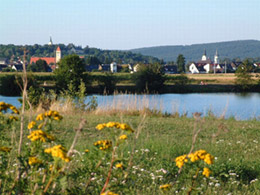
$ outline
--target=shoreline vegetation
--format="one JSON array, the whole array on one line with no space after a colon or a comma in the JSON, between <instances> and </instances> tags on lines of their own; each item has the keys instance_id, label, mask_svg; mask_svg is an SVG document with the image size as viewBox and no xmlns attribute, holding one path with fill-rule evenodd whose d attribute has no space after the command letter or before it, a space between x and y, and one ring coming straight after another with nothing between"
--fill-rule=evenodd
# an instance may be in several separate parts
<instances>
[{"instance_id":1,"label":"shoreline vegetation","mask_svg":"<svg viewBox=\"0 0 260 195\"><path fill-rule=\"evenodd\" d=\"M259 78L259 74L255 73L251 74L253 82L249 85L248 85L246 89L236 84L236 75L231 73L226 74L185 74L164 75L165 80L163 87L161 87L159 92L155 92L160 94L167 93L202 93L225 92L260 92ZM92 73L84 73L85 82L86 86L86 94L113 94L114 92L123 93L146 93L148 94L152 92L146 91L140 92L133 81L132 74L128 73L113 73L115 74L99 73L94 72ZM20 95L20 86L16 83L21 82L21 77L22 73L0 73L0 95L9 96L16 96ZM29 82L35 86L43 88L47 91L51 89L56 91L55 82L55 75L52 73L28 73Z\"/></svg>"}]
</instances>

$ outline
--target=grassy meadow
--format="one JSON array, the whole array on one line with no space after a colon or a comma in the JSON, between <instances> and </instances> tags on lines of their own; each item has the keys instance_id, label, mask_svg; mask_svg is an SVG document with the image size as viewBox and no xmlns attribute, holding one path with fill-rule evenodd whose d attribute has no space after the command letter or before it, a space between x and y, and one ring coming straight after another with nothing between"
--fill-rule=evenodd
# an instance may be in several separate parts
<instances>
[{"instance_id":1,"label":"grassy meadow","mask_svg":"<svg viewBox=\"0 0 260 195\"><path fill-rule=\"evenodd\" d=\"M223 119L212 116L201 117L196 113L192 119L177 114L171 115L166 115L149 111L124 112L120 111L100 111L83 112L78 109L66 111L54 112L39 110L26 111L24 121L25 127L23 136L21 153L18 157L18 151L21 117L17 115L19 121L11 120L10 113L1 115L0 175L0 194L7 194L138 194L260 194L260 152L259 148L260 138L260 121L255 120L245 121L237 121L232 118L228 119ZM176 164L175 159L185 154L194 154L201 149L205 150L208 154L212 155L212 163L207 163L201 156L192 162L191 158L186 156L180 169ZM61 144L60 150L51 150L50 148ZM45 133L34 135L33 132L40 129ZM210 169L209 175L203 173L205 167ZM2 147L7 147L12 150L8 151ZM27 126L33 120L35 124L31 123Z\"/></svg>"}]
</instances>

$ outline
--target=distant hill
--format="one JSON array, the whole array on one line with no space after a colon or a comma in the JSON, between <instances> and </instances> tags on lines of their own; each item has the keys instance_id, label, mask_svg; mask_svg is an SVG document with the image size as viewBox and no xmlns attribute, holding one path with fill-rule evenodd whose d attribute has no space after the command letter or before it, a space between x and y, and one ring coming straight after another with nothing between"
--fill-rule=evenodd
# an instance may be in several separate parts
<instances>
[{"instance_id":1,"label":"distant hill","mask_svg":"<svg viewBox=\"0 0 260 195\"><path fill-rule=\"evenodd\" d=\"M166 61L176 61L176 59L179 54L183 54L185 57L187 62L200 60L205 48L208 56L213 60L217 48L219 56L222 60L226 58L232 59L237 58L243 59L248 58L255 58L260 57L260 41L256 40L243 40L239 41L219 42L215 43L197 44L181 46L165 46L151 47L135 49L129 50L135 53L139 53L143 55L153 56Z\"/></svg>"},{"instance_id":2,"label":"distant hill","mask_svg":"<svg viewBox=\"0 0 260 195\"><path fill-rule=\"evenodd\" d=\"M68 55L74 53L85 57L86 58L89 56L94 56L98 58L101 63L107 64L112 62L123 63L138 63L140 62L145 63L149 63L158 62L159 59L150 56L146 56L139 54L133 53L129 51L105 50L94 48L85 47L85 48L71 44L67 45L62 44L54 45L48 46L50 45L37 45L39 44L22 46L20 45L15 45L11 44L7 45L0 45L0 58L6 58L11 59L12 56L16 58L23 56L23 49L25 46L28 52L28 62L31 56L44 57L54 57L56 48L59 46L62 52L62 56Z\"/></svg>"}]
</instances>

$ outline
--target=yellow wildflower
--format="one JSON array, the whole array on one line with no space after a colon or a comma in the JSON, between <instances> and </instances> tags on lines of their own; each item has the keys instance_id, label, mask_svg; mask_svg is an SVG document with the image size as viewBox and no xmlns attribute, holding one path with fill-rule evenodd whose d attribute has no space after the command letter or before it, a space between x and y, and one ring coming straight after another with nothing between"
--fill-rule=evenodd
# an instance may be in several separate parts
<instances>
[{"instance_id":1,"label":"yellow wildflower","mask_svg":"<svg viewBox=\"0 0 260 195\"><path fill-rule=\"evenodd\" d=\"M86 148L85 153L88 153L90 151L87 149Z\"/></svg>"},{"instance_id":2,"label":"yellow wildflower","mask_svg":"<svg viewBox=\"0 0 260 195\"><path fill-rule=\"evenodd\" d=\"M121 140L126 140L127 139L127 135L123 134L125 135L122 135L118 138Z\"/></svg>"},{"instance_id":3,"label":"yellow wildflower","mask_svg":"<svg viewBox=\"0 0 260 195\"><path fill-rule=\"evenodd\" d=\"M42 142L46 142L46 140L54 141L52 140L56 139L52 136L41 130L35 130L34 132L33 130L29 136L27 136L29 140L30 139L31 141L35 141L40 140Z\"/></svg>"},{"instance_id":4,"label":"yellow wildflower","mask_svg":"<svg viewBox=\"0 0 260 195\"><path fill-rule=\"evenodd\" d=\"M112 141L106 140L100 140L96 142L95 141L94 146L96 146L101 150L106 150L112 147Z\"/></svg>"},{"instance_id":5,"label":"yellow wildflower","mask_svg":"<svg viewBox=\"0 0 260 195\"><path fill-rule=\"evenodd\" d=\"M28 125L28 129L32 129L36 124L36 122L35 121L31 121Z\"/></svg>"},{"instance_id":6,"label":"yellow wildflower","mask_svg":"<svg viewBox=\"0 0 260 195\"><path fill-rule=\"evenodd\" d=\"M11 151L11 148L5 147L0 147L0 151L5 152L7 153Z\"/></svg>"},{"instance_id":7,"label":"yellow wildflower","mask_svg":"<svg viewBox=\"0 0 260 195\"><path fill-rule=\"evenodd\" d=\"M98 124L96 127L97 130L101 130L106 127L106 126L105 122L104 124Z\"/></svg>"},{"instance_id":8,"label":"yellow wildflower","mask_svg":"<svg viewBox=\"0 0 260 195\"><path fill-rule=\"evenodd\" d=\"M214 157L210 154L209 153L205 155L204 162L208 164L209 165L213 164L213 161Z\"/></svg>"},{"instance_id":9,"label":"yellow wildflower","mask_svg":"<svg viewBox=\"0 0 260 195\"><path fill-rule=\"evenodd\" d=\"M40 123L42 124L38 125L38 129L42 129L42 128L44 124L45 123Z\"/></svg>"},{"instance_id":10,"label":"yellow wildflower","mask_svg":"<svg viewBox=\"0 0 260 195\"><path fill-rule=\"evenodd\" d=\"M122 163L118 163L114 166L117 168L121 168L122 169L123 168L123 164Z\"/></svg>"},{"instance_id":11,"label":"yellow wildflower","mask_svg":"<svg viewBox=\"0 0 260 195\"><path fill-rule=\"evenodd\" d=\"M187 155L186 154L181 156L180 156L175 159L176 165L179 169L180 168L185 164L183 163L188 162Z\"/></svg>"},{"instance_id":12,"label":"yellow wildflower","mask_svg":"<svg viewBox=\"0 0 260 195\"><path fill-rule=\"evenodd\" d=\"M65 162L69 162L71 160L67 155L67 151L64 147L60 145L58 145L54 146L55 147L45 149L44 152L47 153L51 154L53 157L57 157L65 161Z\"/></svg>"},{"instance_id":13,"label":"yellow wildflower","mask_svg":"<svg viewBox=\"0 0 260 195\"><path fill-rule=\"evenodd\" d=\"M42 120L40 121L44 120L44 114L42 113L38 115L37 115L36 119L37 121Z\"/></svg>"},{"instance_id":14,"label":"yellow wildflower","mask_svg":"<svg viewBox=\"0 0 260 195\"><path fill-rule=\"evenodd\" d=\"M122 123L121 125L120 123L120 127L119 125L120 129L132 132L134 132L134 130L128 125L124 123Z\"/></svg>"},{"instance_id":15,"label":"yellow wildflower","mask_svg":"<svg viewBox=\"0 0 260 195\"><path fill-rule=\"evenodd\" d=\"M107 122L109 123L98 124L96 127L97 130L101 130L106 127L108 128L112 128L114 127L118 129L121 129L127 131L134 132L134 130L128 125L124 123L112 122Z\"/></svg>"},{"instance_id":16,"label":"yellow wildflower","mask_svg":"<svg viewBox=\"0 0 260 195\"><path fill-rule=\"evenodd\" d=\"M168 190L173 186L170 184L163 184L165 185L161 185L160 188L160 189L164 190Z\"/></svg>"},{"instance_id":17,"label":"yellow wildflower","mask_svg":"<svg viewBox=\"0 0 260 195\"><path fill-rule=\"evenodd\" d=\"M35 157L29 157L29 165L40 164L42 163L42 161Z\"/></svg>"},{"instance_id":18,"label":"yellow wildflower","mask_svg":"<svg viewBox=\"0 0 260 195\"><path fill-rule=\"evenodd\" d=\"M99 195L120 195L115 193L114 193L110 191L106 191L108 192L104 192Z\"/></svg>"},{"instance_id":19,"label":"yellow wildflower","mask_svg":"<svg viewBox=\"0 0 260 195\"><path fill-rule=\"evenodd\" d=\"M18 117L14 116L9 116L9 119L13 121L18 121Z\"/></svg>"},{"instance_id":20,"label":"yellow wildflower","mask_svg":"<svg viewBox=\"0 0 260 195\"><path fill-rule=\"evenodd\" d=\"M10 104L4 102L0 102L0 112L5 111L5 112L9 109L10 109L14 112L12 113L18 114L19 114L19 113L18 109L14 106Z\"/></svg>"},{"instance_id":21,"label":"yellow wildflower","mask_svg":"<svg viewBox=\"0 0 260 195\"><path fill-rule=\"evenodd\" d=\"M50 111L46 111L44 114L44 116L50 118L50 119L53 118L55 120L61 120L63 117L56 111L48 110Z\"/></svg>"},{"instance_id":22,"label":"yellow wildflower","mask_svg":"<svg viewBox=\"0 0 260 195\"><path fill-rule=\"evenodd\" d=\"M207 177L209 177L209 176L211 172L209 168L205 168L204 167L203 172L202 174Z\"/></svg>"}]
</instances>

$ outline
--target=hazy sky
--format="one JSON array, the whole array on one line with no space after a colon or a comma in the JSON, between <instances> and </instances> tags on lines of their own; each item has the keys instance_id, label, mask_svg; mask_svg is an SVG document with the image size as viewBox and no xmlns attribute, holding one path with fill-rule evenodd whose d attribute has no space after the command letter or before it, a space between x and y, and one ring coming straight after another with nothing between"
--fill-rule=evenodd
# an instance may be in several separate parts
<instances>
[{"instance_id":1,"label":"hazy sky","mask_svg":"<svg viewBox=\"0 0 260 195\"><path fill-rule=\"evenodd\" d=\"M0 0L0 44L48 44L50 34L54 43L73 43L77 45L95 47L103 49L130 49L142 47L165 45L185 45L197 43L203 43L247 39L255 39L260 40L260 0Z\"/></svg>"}]
</instances>

